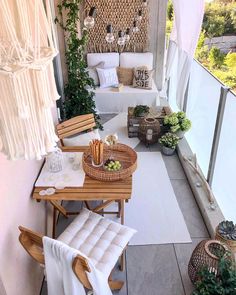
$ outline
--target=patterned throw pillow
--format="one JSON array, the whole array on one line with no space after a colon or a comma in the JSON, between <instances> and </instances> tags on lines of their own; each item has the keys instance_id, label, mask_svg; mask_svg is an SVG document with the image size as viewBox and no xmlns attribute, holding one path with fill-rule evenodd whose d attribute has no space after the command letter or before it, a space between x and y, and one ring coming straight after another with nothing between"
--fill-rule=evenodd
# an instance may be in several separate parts
<instances>
[{"instance_id":1,"label":"patterned throw pillow","mask_svg":"<svg viewBox=\"0 0 236 295\"><path fill-rule=\"evenodd\" d=\"M89 77L93 79L94 81L95 86L98 86L99 84L99 80L96 68L103 68L105 64L105 62L101 61L103 62L101 62L96 65L92 67L87 67L87 70L89 74Z\"/></svg>"},{"instance_id":2,"label":"patterned throw pillow","mask_svg":"<svg viewBox=\"0 0 236 295\"><path fill-rule=\"evenodd\" d=\"M145 66L141 66L143 67L138 67L134 69L133 87L145 89L152 89L152 80L153 70L147 70L149 69Z\"/></svg>"},{"instance_id":3,"label":"patterned throw pillow","mask_svg":"<svg viewBox=\"0 0 236 295\"><path fill-rule=\"evenodd\" d=\"M133 76L134 78L133 68L127 68L121 67L117 67L117 72L119 83L122 83L124 85L132 85L133 83Z\"/></svg>"},{"instance_id":4,"label":"patterned throw pillow","mask_svg":"<svg viewBox=\"0 0 236 295\"><path fill-rule=\"evenodd\" d=\"M105 88L113 86L119 84L118 78L116 70L116 68L111 68L105 69L97 68L98 75L100 83L100 88Z\"/></svg>"}]
</instances>

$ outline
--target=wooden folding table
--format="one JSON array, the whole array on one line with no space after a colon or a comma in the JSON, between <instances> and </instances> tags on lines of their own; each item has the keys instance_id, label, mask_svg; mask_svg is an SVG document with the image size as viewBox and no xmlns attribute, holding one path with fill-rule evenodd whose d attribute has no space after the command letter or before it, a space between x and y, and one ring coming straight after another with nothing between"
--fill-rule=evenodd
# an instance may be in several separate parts
<instances>
[{"instance_id":1,"label":"wooden folding table","mask_svg":"<svg viewBox=\"0 0 236 295\"><path fill-rule=\"evenodd\" d=\"M72 214L76 214L79 212L67 212L61 205L61 201L84 201L87 207L94 212L101 214L117 214L117 216L121 218L121 224L124 224L124 203L131 198L132 188L132 175L126 179L113 182L106 182L93 179L86 175L85 178L84 185L81 187L66 187L62 189L56 189L54 194L41 196L39 192L48 188L49 187L34 187L33 194L33 199L40 201L42 200L50 202L53 206L54 210L53 219L53 237L55 237L55 232L57 217L57 210L66 217ZM77 147L63 147L63 152L79 152L84 151L85 148ZM104 209L114 202L118 202L118 211L104 211ZM101 201L101 204L94 208L90 208L89 201Z\"/></svg>"}]
</instances>

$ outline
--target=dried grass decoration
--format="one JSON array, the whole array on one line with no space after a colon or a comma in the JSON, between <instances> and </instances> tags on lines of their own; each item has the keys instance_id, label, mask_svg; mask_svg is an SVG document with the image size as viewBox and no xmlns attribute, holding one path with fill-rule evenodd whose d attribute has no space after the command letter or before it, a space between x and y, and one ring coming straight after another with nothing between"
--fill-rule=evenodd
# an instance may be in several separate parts
<instances>
[{"instance_id":1,"label":"dried grass decoration","mask_svg":"<svg viewBox=\"0 0 236 295\"><path fill-rule=\"evenodd\" d=\"M89 145L90 145L90 150L92 158L92 162L93 166L98 167L102 166L103 164L103 158L104 144L102 140L94 139L96 140L92 140Z\"/></svg>"}]
</instances>

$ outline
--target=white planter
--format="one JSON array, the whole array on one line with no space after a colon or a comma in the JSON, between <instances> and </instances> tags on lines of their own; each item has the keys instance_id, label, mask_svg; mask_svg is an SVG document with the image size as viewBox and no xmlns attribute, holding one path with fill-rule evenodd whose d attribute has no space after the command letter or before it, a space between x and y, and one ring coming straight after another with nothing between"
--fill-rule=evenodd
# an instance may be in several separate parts
<instances>
[{"instance_id":1,"label":"white planter","mask_svg":"<svg viewBox=\"0 0 236 295\"><path fill-rule=\"evenodd\" d=\"M174 154L175 151L176 150L168 147L162 146L162 153L165 155L170 156Z\"/></svg>"},{"instance_id":2,"label":"white planter","mask_svg":"<svg viewBox=\"0 0 236 295\"><path fill-rule=\"evenodd\" d=\"M182 131L180 130L175 133L181 140L183 138L186 132L187 131Z\"/></svg>"}]
</instances>

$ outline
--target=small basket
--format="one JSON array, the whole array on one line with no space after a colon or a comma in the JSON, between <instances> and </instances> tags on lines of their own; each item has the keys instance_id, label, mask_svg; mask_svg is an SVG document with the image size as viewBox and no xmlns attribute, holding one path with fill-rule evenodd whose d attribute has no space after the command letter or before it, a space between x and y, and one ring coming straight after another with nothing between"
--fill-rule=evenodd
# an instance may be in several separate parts
<instances>
[{"instance_id":1,"label":"small basket","mask_svg":"<svg viewBox=\"0 0 236 295\"><path fill-rule=\"evenodd\" d=\"M193 252L189 262L188 268L188 272L190 280L194 283L199 279L198 273L203 267L207 267L208 270L216 275L218 274L218 271L219 257L215 255L216 252L220 252L223 254L220 256L224 256L228 253L230 253L229 257L227 258L233 261L234 259L233 253L230 250L226 245L217 240L202 240L197 246Z\"/></svg>"},{"instance_id":2,"label":"small basket","mask_svg":"<svg viewBox=\"0 0 236 295\"><path fill-rule=\"evenodd\" d=\"M225 244L231 249L233 253L236 253L236 241L232 240L226 239L223 237L221 235L218 231L218 225L216 229L215 239L220 241Z\"/></svg>"},{"instance_id":3,"label":"small basket","mask_svg":"<svg viewBox=\"0 0 236 295\"><path fill-rule=\"evenodd\" d=\"M122 168L118 171L108 171L103 167L94 167L92 164L91 154L89 149L84 152L82 160L83 168L86 174L92 178L103 181L116 181L128 178L133 174L137 167L137 153L133 149L126 145L122 144L116 144L109 147L104 147L104 163L109 157L112 151L112 157L116 160L120 161Z\"/></svg>"}]
</instances>

